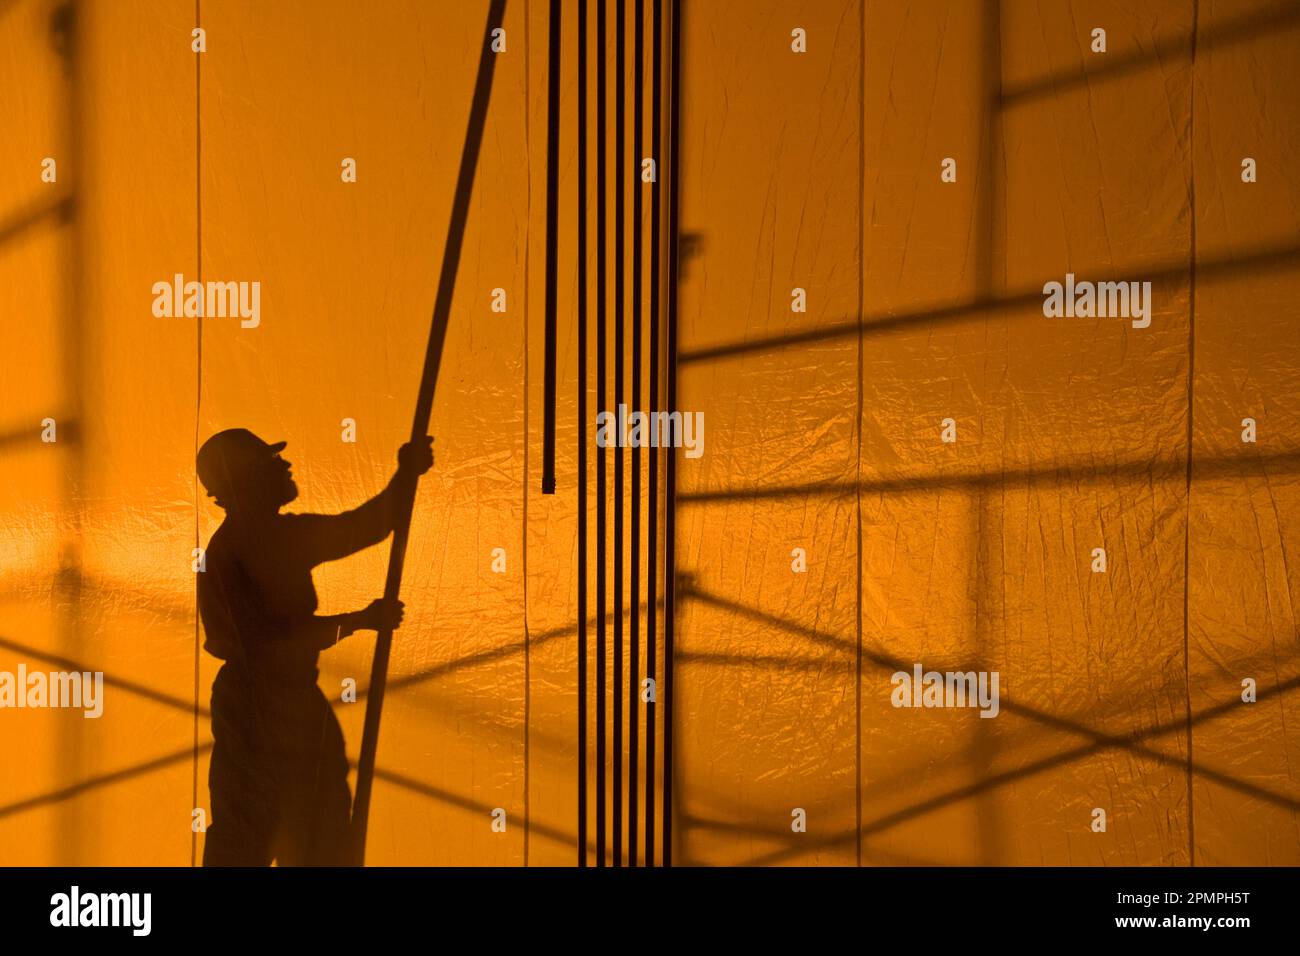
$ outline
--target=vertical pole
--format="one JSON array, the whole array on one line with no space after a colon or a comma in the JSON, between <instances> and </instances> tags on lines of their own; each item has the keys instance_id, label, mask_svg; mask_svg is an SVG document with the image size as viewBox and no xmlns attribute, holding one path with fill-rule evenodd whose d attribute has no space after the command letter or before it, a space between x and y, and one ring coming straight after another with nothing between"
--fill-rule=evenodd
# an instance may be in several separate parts
<instances>
[{"instance_id":1,"label":"vertical pole","mask_svg":"<svg viewBox=\"0 0 1300 956\"><path fill-rule=\"evenodd\" d=\"M597 447L597 518L596 575L598 616L596 693L597 697L597 749L596 866L606 866L607 788L607 731L606 700L607 662L607 477L605 448ZM607 408L607 345L608 255L606 229L607 219L607 0L597 0L597 12L597 194L597 394L598 410Z\"/></svg>"},{"instance_id":2,"label":"vertical pole","mask_svg":"<svg viewBox=\"0 0 1300 956\"><path fill-rule=\"evenodd\" d=\"M637 865L639 712L640 580L641 449L638 445L632 449L630 556L630 616L628 724L629 755L628 766L628 866ZM632 257L632 330L631 399L628 412L641 409L641 389L643 286L642 183L640 173L643 151L644 51L644 0L636 0L634 32L633 137L633 176Z\"/></svg>"},{"instance_id":3,"label":"vertical pole","mask_svg":"<svg viewBox=\"0 0 1300 956\"><path fill-rule=\"evenodd\" d=\"M463 241L476 167L483 136L496 59L491 49L492 31L500 27L504 17L505 0L492 0L487 18L466 135L448 227L423 369L412 424L411 441L427 435ZM353 864L363 865L379 730L393 633L390 627L378 632L372 665L352 816ZM389 601L398 599L418 478L396 486L396 519L383 597Z\"/></svg>"},{"instance_id":4,"label":"vertical pole","mask_svg":"<svg viewBox=\"0 0 1300 956\"><path fill-rule=\"evenodd\" d=\"M662 164L661 141L662 112L661 108L662 0L653 0L653 21L651 150L656 164L656 177L652 185L651 229L649 410L653 413L659 411L660 272L661 242L660 219L661 207L659 185ZM647 677L652 683L656 680L658 535L658 442L652 442L649 453L649 483L647 569ZM656 755L655 700L653 696L646 705L645 864L654 867Z\"/></svg>"},{"instance_id":5,"label":"vertical pole","mask_svg":"<svg viewBox=\"0 0 1300 956\"><path fill-rule=\"evenodd\" d=\"M626 32L624 0L616 0L615 159L615 391L616 417L621 419L624 400L625 299L624 294L624 248L626 172L625 165L625 114ZM620 434L615 451L614 579L613 718L614 739L613 746L613 866L622 866L622 756L623 736L622 731L623 601L623 452ZM617 433L621 433L621 424L615 423Z\"/></svg>"},{"instance_id":6,"label":"vertical pole","mask_svg":"<svg viewBox=\"0 0 1300 956\"><path fill-rule=\"evenodd\" d=\"M577 261L578 389L577 398L578 538L579 560L578 593L578 617L579 631L577 673L578 697L578 805L577 848L579 868L587 865L587 814L588 798L587 767L587 596L588 551L587 520L587 383L588 369L587 346L587 86L588 0L579 0L578 17L578 87L577 132L578 169L577 198Z\"/></svg>"},{"instance_id":7,"label":"vertical pole","mask_svg":"<svg viewBox=\"0 0 1300 956\"><path fill-rule=\"evenodd\" d=\"M667 406L670 411L677 408L677 337L680 225L679 221L680 119L681 0L672 0L672 19L669 153L671 158L671 174L669 180L669 254L667 300ZM673 756L673 682L676 566L675 561L675 493L676 453L671 447L666 454L665 533L664 627L665 631L664 728L663 860L665 866L672 866Z\"/></svg>"}]
</instances>

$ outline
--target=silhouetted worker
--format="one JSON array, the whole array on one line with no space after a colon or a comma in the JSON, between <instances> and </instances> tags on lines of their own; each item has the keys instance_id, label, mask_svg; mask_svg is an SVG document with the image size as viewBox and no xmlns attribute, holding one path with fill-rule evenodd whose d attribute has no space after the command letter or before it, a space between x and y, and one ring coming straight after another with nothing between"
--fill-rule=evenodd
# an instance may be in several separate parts
<instances>
[{"instance_id":1,"label":"silhouetted worker","mask_svg":"<svg viewBox=\"0 0 1300 956\"><path fill-rule=\"evenodd\" d=\"M397 472L383 492L353 510L337 515L281 513L281 508L298 497L289 462L279 455L286 442L268 444L246 429L229 429L209 437L197 455L197 472L205 488L227 515L206 550L206 570L198 575L198 599L208 652L224 662L213 683L211 708L214 743L209 778L211 823L206 832L204 866L341 865L349 863L349 818L352 805L342 728L316 682L318 654L356 631L399 626L404 611L401 602L374 601L363 610L331 616L318 615L312 568L376 544L392 532L400 489L433 467L432 437L401 446Z\"/></svg>"}]
</instances>

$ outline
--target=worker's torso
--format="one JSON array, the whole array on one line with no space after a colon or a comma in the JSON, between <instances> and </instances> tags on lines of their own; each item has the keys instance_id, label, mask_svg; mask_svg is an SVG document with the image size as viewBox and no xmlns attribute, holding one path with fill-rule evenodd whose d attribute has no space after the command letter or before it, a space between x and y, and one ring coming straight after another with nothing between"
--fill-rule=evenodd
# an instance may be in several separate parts
<instances>
[{"instance_id":1,"label":"worker's torso","mask_svg":"<svg viewBox=\"0 0 1300 956\"><path fill-rule=\"evenodd\" d=\"M318 654L314 649L290 650L289 643L296 623L311 618L318 606L310 559L295 543L293 516L276 515L254 525L226 520L212 536L206 556L206 578L199 586L208 590L204 620L208 651L218 657L256 673L275 670L298 680L310 674L314 680Z\"/></svg>"}]
</instances>

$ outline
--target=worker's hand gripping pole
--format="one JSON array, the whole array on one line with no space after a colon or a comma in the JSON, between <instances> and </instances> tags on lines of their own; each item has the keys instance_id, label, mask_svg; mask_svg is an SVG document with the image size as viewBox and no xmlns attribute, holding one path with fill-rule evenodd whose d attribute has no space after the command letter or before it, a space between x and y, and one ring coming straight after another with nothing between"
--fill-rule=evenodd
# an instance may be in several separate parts
<instances>
[{"instance_id":1,"label":"worker's hand gripping pole","mask_svg":"<svg viewBox=\"0 0 1300 956\"><path fill-rule=\"evenodd\" d=\"M473 183L485 125L497 54L492 49L494 31L502 26L506 0L491 0L480 52L480 58L432 316L432 321L410 438L414 442L428 433L434 396L463 242ZM353 864L364 865L368 816L374 773L378 737L392 641L392 629L379 630L374 653L352 814ZM384 592L385 600L398 599L418 478L414 476L400 485L391 552Z\"/></svg>"}]
</instances>

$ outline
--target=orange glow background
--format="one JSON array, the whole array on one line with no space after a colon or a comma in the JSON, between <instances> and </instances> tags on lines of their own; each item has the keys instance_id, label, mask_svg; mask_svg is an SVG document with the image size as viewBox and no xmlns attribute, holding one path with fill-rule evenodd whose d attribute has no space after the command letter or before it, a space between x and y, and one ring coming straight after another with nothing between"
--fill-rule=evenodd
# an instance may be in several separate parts
<instances>
[{"instance_id":1,"label":"orange glow background","mask_svg":"<svg viewBox=\"0 0 1300 956\"><path fill-rule=\"evenodd\" d=\"M1083 0L1046 4L1025 0L683 0L679 409L705 412L705 456L678 460L675 864L1300 864L1297 603L1300 598L1300 184L1300 11L1279 0ZM487 2L201 0L208 52L190 52L196 4L171 0L0 0L0 668L101 669L109 682L102 720L62 711L0 711L0 864L187 865L202 848L189 814L207 803L208 697L217 662L199 657L192 555L222 519L194 478L196 442L236 424L288 445L306 511L342 511L381 489L409 430ZM576 542L575 5L566 3L560 222L558 495L541 496L547 4L510 0L433 418L438 460L417 497L378 760L368 856L370 864L572 865L576 838ZM1001 673L1003 712L892 709L887 659ZM262 282L262 326L153 317L151 285L174 275ZM1151 328L1116 319L1044 319L1040 286L1066 274L1153 282ZM322 614L358 609L382 592L387 543L317 571ZM345 677L366 684L373 636L363 632L322 657L320 685L334 698ZM365 703L338 706L354 759ZM1090 573L1092 548L1107 548L1108 573ZM1107 53L1089 52L1092 28L1107 29ZM58 443L39 440L44 417L59 421ZM790 52L792 28L807 30L808 53ZM1258 443L1241 443L1242 418L1258 421ZM342 158L357 159L358 182L340 182ZM943 418L957 421L957 444L938 441ZM790 832L793 807L807 810L808 833ZM790 312L792 288L807 289L807 313ZM1239 702L1245 677L1258 681L1258 703ZM1090 831L1092 808L1107 809L1108 832ZM40 181L45 156L58 160L58 183ZM957 183L939 181L943 158L957 159ZM356 419L357 443L340 442L341 419ZM1258 161L1258 183L1240 181L1246 156ZM490 572L495 547L507 551L507 574ZM790 571L795 547L807 550L807 574ZM507 832L491 832L494 807L508 810ZM489 308L496 287L509 295L505 315Z\"/></svg>"}]
</instances>

